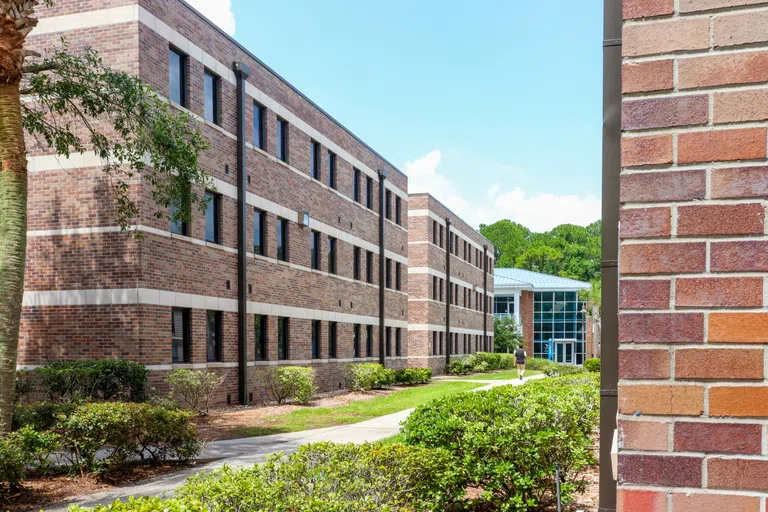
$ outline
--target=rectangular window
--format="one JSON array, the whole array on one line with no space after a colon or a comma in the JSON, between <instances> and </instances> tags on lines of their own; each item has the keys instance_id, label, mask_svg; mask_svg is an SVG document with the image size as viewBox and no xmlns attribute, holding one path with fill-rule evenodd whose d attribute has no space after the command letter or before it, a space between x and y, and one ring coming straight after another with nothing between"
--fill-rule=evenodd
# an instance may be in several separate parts
<instances>
[{"instance_id":1,"label":"rectangular window","mask_svg":"<svg viewBox=\"0 0 768 512\"><path fill-rule=\"evenodd\" d=\"M432 331L432 355L437 355L438 353L437 340L437 333L436 331Z\"/></svg>"},{"instance_id":2,"label":"rectangular window","mask_svg":"<svg viewBox=\"0 0 768 512\"><path fill-rule=\"evenodd\" d=\"M328 236L327 250L328 264L328 272L332 274L336 274L337 270L336 259L336 255L337 239Z\"/></svg>"},{"instance_id":3,"label":"rectangular window","mask_svg":"<svg viewBox=\"0 0 768 512\"><path fill-rule=\"evenodd\" d=\"M373 283L373 253L370 251L366 251L366 283Z\"/></svg>"},{"instance_id":4,"label":"rectangular window","mask_svg":"<svg viewBox=\"0 0 768 512\"><path fill-rule=\"evenodd\" d=\"M444 292L443 279L440 279L439 282L439 301L442 302L443 302Z\"/></svg>"},{"instance_id":5,"label":"rectangular window","mask_svg":"<svg viewBox=\"0 0 768 512\"><path fill-rule=\"evenodd\" d=\"M392 220L392 193L390 190L386 190L385 193L385 213L386 217L388 220Z\"/></svg>"},{"instance_id":6,"label":"rectangular window","mask_svg":"<svg viewBox=\"0 0 768 512\"><path fill-rule=\"evenodd\" d=\"M205 216L206 226L206 241L212 243L217 244L221 244L220 231L220 222L221 200L221 195L210 192L206 192L205 196L207 201Z\"/></svg>"},{"instance_id":7,"label":"rectangular window","mask_svg":"<svg viewBox=\"0 0 768 512\"><path fill-rule=\"evenodd\" d=\"M336 155L332 152L328 150L328 183L329 187L335 189L337 188L336 179Z\"/></svg>"},{"instance_id":8,"label":"rectangular window","mask_svg":"<svg viewBox=\"0 0 768 512\"><path fill-rule=\"evenodd\" d=\"M361 172L358 168L354 168L353 173L353 198L355 202L361 203L360 183L361 179Z\"/></svg>"},{"instance_id":9,"label":"rectangular window","mask_svg":"<svg viewBox=\"0 0 768 512\"><path fill-rule=\"evenodd\" d=\"M439 355L443 355L443 340L444 334L445 333L441 332L439 334Z\"/></svg>"},{"instance_id":10,"label":"rectangular window","mask_svg":"<svg viewBox=\"0 0 768 512\"><path fill-rule=\"evenodd\" d=\"M206 347L207 359L208 362L221 362L221 312L215 311L207 311Z\"/></svg>"},{"instance_id":11,"label":"rectangular window","mask_svg":"<svg viewBox=\"0 0 768 512\"><path fill-rule=\"evenodd\" d=\"M401 356L401 351L402 337L401 328L396 328L395 333L395 355L397 356Z\"/></svg>"},{"instance_id":12,"label":"rectangular window","mask_svg":"<svg viewBox=\"0 0 768 512\"><path fill-rule=\"evenodd\" d=\"M400 197L396 197L395 204L395 220L396 224L401 225L402 225L402 202Z\"/></svg>"},{"instance_id":13,"label":"rectangular window","mask_svg":"<svg viewBox=\"0 0 768 512\"><path fill-rule=\"evenodd\" d=\"M176 50L171 48L168 55L169 59L169 100L184 107L188 107L187 98L186 71L187 56Z\"/></svg>"},{"instance_id":14,"label":"rectangular window","mask_svg":"<svg viewBox=\"0 0 768 512\"><path fill-rule=\"evenodd\" d=\"M443 236L444 232L443 227L441 224L439 227L439 244L438 244L442 249L443 247Z\"/></svg>"},{"instance_id":15,"label":"rectangular window","mask_svg":"<svg viewBox=\"0 0 768 512\"><path fill-rule=\"evenodd\" d=\"M285 360L289 359L289 325L288 318L280 317L278 320L278 360Z\"/></svg>"},{"instance_id":16,"label":"rectangular window","mask_svg":"<svg viewBox=\"0 0 768 512\"><path fill-rule=\"evenodd\" d=\"M265 229L266 215L263 211L255 209L254 212L254 228L253 235L254 253L258 255L265 255Z\"/></svg>"},{"instance_id":17,"label":"rectangular window","mask_svg":"<svg viewBox=\"0 0 768 512\"><path fill-rule=\"evenodd\" d=\"M361 324L355 324L354 327L353 353L353 358L360 358L360 352L361 330Z\"/></svg>"},{"instance_id":18,"label":"rectangular window","mask_svg":"<svg viewBox=\"0 0 768 512\"><path fill-rule=\"evenodd\" d=\"M366 325L366 357L372 357L373 353L373 325Z\"/></svg>"},{"instance_id":19,"label":"rectangular window","mask_svg":"<svg viewBox=\"0 0 768 512\"><path fill-rule=\"evenodd\" d=\"M263 150L265 146L265 124L264 120L265 116L264 113L265 109L259 103L253 103L253 145L258 148Z\"/></svg>"},{"instance_id":20,"label":"rectangular window","mask_svg":"<svg viewBox=\"0 0 768 512\"><path fill-rule=\"evenodd\" d=\"M432 243L436 245L438 244L438 225L436 219L432 221L433 228L433 232Z\"/></svg>"},{"instance_id":21,"label":"rectangular window","mask_svg":"<svg viewBox=\"0 0 768 512\"><path fill-rule=\"evenodd\" d=\"M358 247L354 247L353 252L353 275L355 280L361 280L361 249Z\"/></svg>"},{"instance_id":22,"label":"rectangular window","mask_svg":"<svg viewBox=\"0 0 768 512\"><path fill-rule=\"evenodd\" d=\"M311 268L316 270L320 270L320 252L321 236L319 232L312 230L310 239L311 247Z\"/></svg>"},{"instance_id":23,"label":"rectangular window","mask_svg":"<svg viewBox=\"0 0 768 512\"><path fill-rule=\"evenodd\" d=\"M396 290L401 291L401 263L397 262L395 264L395 272Z\"/></svg>"},{"instance_id":24,"label":"rectangular window","mask_svg":"<svg viewBox=\"0 0 768 512\"><path fill-rule=\"evenodd\" d=\"M288 163L288 123L284 120L277 118L276 143L276 154L277 158L284 162Z\"/></svg>"},{"instance_id":25,"label":"rectangular window","mask_svg":"<svg viewBox=\"0 0 768 512\"><path fill-rule=\"evenodd\" d=\"M216 124L220 124L219 91L220 84L219 77L206 69L204 72L204 117L206 121Z\"/></svg>"},{"instance_id":26,"label":"rectangular window","mask_svg":"<svg viewBox=\"0 0 768 512\"><path fill-rule=\"evenodd\" d=\"M386 271L385 280L385 284L386 288L391 289L392 287L392 262L388 257L385 261L385 267Z\"/></svg>"},{"instance_id":27,"label":"rectangular window","mask_svg":"<svg viewBox=\"0 0 768 512\"><path fill-rule=\"evenodd\" d=\"M437 290L438 284L438 278L434 276L432 276L432 299L437 301L438 297L438 288Z\"/></svg>"},{"instance_id":28,"label":"rectangular window","mask_svg":"<svg viewBox=\"0 0 768 512\"><path fill-rule=\"evenodd\" d=\"M318 359L320 356L320 343L321 321L317 320L312 321L311 334L311 343L312 359Z\"/></svg>"},{"instance_id":29,"label":"rectangular window","mask_svg":"<svg viewBox=\"0 0 768 512\"><path fill-rule=\"evenodd\" d=\"M267 317L263 315L254 315L255 341L255 359L259 361L267 359Z\"/></svg>"},{"instance_id":30,"label":"rectangular window","mask_svg":"<svg viewBox=\"0 0 768 512\"><path fill-rule=\"evenodd\" d=\"M337 359L337 322L329 322L328 327L328 359Z\"/></svg>"},{"instance_id":31,"label":"rectangular window","mask_svg":"<svg viewBox=\"0 0 768 512\"><path fill-rule=\"evenodd\" d=\"M278 218L277 223L277 259L283 261L288 261L288 220Z\"/></svg>"},{"instance_id":32,"label":"rectangular window","mask_svg":"<svg viewBox=\"0 0 768 512\"><path fill-rule=\"evenodd\" d=\"M366 207L372 210L373 206L373 179L370 177L366 177Z\"/></svg>"},{"instance_id":33,"label":"rectangular window","mask_svg":"<svg viewBox=\"0 0 768 512\"><path fill-rule=\"evenodd\" d=\"M189 319L189 309L172 309L172 363L188 363L190 360L190 351L189 342L190 338Z\"/></svg>"},{"instance_id":34,"label":"rectangular window","mask_svg":"<svg viewBox=\"0 0 768 512\"><path fill-rule=\"evenodd\" d=\"M180 220L174 220L173 218L177 213L179 211L179 207L175 203L171 203L170 212L171 221L170 224L170 231L175 234L186 236L188 236L189 231L189 227L187 222Z\"/></svg>"},{"instance_id":35,"label":"rectangular window","mask_svg":"<svg viewBox=\"0 0 768 512\"><path fill-rule=\"evenodd\" d=\"M385 355L386 353L386 357L391 357L391 340L392 328L390 327L386 327L385 335L386 345L386 350Z\"/></svg>"},{"instance_id":36,"label":"rectangular window","mask_svg":"<svg viewBox=\"0 0 768 512\"><path fill-rule=\"evenodd\" d=\"M311 141L311 145L310 164L311 168L310 170L310 174L312 178L317 180L321 180L320 171L320 154L320 144L315 141Z\"/></svg>"}]
</instances>

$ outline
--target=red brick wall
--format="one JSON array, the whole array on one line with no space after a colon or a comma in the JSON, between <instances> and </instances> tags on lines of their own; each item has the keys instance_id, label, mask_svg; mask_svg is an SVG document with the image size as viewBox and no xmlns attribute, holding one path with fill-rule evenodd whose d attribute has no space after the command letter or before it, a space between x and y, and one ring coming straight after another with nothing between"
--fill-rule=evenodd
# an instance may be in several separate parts
<instances>
[{"instance_id":1,"label":"red brick wall","mask_svg":"<svg viewBox=\"0 0 768 512\"><path fill-rule=\"evenodd\" d=\"M768 103L768 35L764 2L753 0L624 0L621 211L619 322L619 510L664 512L732 510L756 512L765 510L766 472L768 465L768 389L765 372L768 315L765 301L766 251L765 200L768 195L767 139Z\"/></svg>"}]
</instances>

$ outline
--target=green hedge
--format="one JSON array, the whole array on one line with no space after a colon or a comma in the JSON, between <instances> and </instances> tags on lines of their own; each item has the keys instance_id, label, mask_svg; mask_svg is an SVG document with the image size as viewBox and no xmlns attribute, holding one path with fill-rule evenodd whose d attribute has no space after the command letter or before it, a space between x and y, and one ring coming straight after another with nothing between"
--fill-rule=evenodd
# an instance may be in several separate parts
<instances>
[{"instance_id":1,"label":"green hedge","mask_svg":"<svg viewBox=\"0 0 768 512\"><path fill-rule=\"evenodd\" d=\"M406 385L424 384L430 382L432 375L432 370L429 368L408 368L404 369L395 370L395 384Z\"/></svg>"},{"instance_id":2,"label":"green hedge","mask_svg":"<svg viewBox=\"0 0 768 512\"><path fill-rule=\"evenodd\" d=\"M292 366L279 366L265 371L267 386L273 399L279 403L283 403L288 400L292 400L300 404L308 404L311 400L316 389L315 380L315 373L314 369L310 367Z\"/></svg>"},{"instance_id":3,"label":"green hedge","mask_svg":"<svg viewBox=\"0 0 768 512\"><path fill-rule=\"evenodd\" d=\"M17 404L14 408L12 424L13 430L17 430L26 426L30 426L37 430L43 431L52 429L56 425L59 415L69 415L80 405L75 402L54 403L52 402L44 401L28 404Z\"/></svg>"},{"instance_id":4,"label":"green hedge","mask_svg":"<svg viewBox=\"0 0 768 512\"><path fill-rule=\"evenodd\" d=\"M353 363L348 366L346 374L347 381L351 390L356 391L369 391L373 389L380 389L391 386L395 383L396 377L395 371L391 369L385 368L381 365L376 363Z\"/></svg>"},{"instance_id":5,"label":"green hedge","mask_svg":"<svg viewBox=\"0 0 768 512\"><path fill-rule=\"evenodd\" d=\"M601 368L601 362L599 358L589 358L591 359L586 359L584 363L584 367L587 371L592 372L600 372Z\"/></svg>"},{"instance_id":6,"label":"green hedge","mask_svg":"<svg viewBox=\"0 0 768 512\"><path fill-rule=\"evenodd\" d=\"M191 500L164 499L153 497L151 498L147 497L137 498L131 497L125 502L118 500L110 504L104 505L99 505L92 509L87 508L83 508L77 505L71 505L67 512L172 512L209 512L209 509Z\"/></svg>"},{"instance_id":7,"label":"green hedge","mask_svg":"<svg viewBox=\"0 0 768 512\"><path fill-rule=\"evenodd\" d=\"M149 371L145 366L132 361L121 359L100 359L96 360L58 361L49 363L34 370L41 383L42 388L53 401L80 400L114 400L140 402L146 399L146 388Z\"/></svg>"},{"instance_id":8,"label":"green hedge","mask_svg":"<svg viewBox=\"0 0 768 512\"><path fill-rule=\"evenodd\" d=\"M527 511L545 509L553 504L555 461L560 464L562 496L566 505L587 487L581 472L594 462L591 438L595 431L599 414L599 393L596 379L586 375L534 381L523 386L502 386L486 391L450 395L418 408L406 419L402 433L405 442L423 447L446 449L453 453L467 473L465 485L484 489L481 500L495 510Z\"/></svg>"}]
</instances>

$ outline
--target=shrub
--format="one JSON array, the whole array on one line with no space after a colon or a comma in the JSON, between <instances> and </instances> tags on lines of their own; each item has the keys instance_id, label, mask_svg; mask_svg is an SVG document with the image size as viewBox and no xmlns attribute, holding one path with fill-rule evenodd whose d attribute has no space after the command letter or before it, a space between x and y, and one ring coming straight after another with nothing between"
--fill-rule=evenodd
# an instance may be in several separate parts
<instances>
[{"instance_id":1,"label":"shrub","mask_svg":"<svg viewBox=\"0 0 768 512\"><path fill-rule=\"evenodd\" d=\"M453 375L465 375L472 372L474 365L473 360L468 363L467 358L463 359L453 359L446 367L446 373Z\"/></svg>"},{"instance_id":2,"label":"shrub","mask_svg":"<svg viewBox=\"0 0 768 512\"><path fill-rule=\"evenodd\" d=\"M472 371L478 373L485 373L489 371L488 363L486 362L477 362L472 366Z\"/></svg>"},{"instance_id":3,"label":"shrub","mask_svg":"<svg viewBox=\"0 0 768 512\"><path fill-rule=\"evenodd\" d=\"M35 384L32 371L27 370L16 370L16 377L14 389L14 404L18 404L24 396L34 391L35 387Z\"/></svg>"},{"instance_id":4,"label":"shrub","mask_svg":"<svg viewBox=\"0 0 768 512\"><path fill-rule=\"evenodd\" d=\"M125 503L119 500L107 505L97 505L94 509L86 508L82 508L76 505L71 505L67 512L208 512L208 509L193 500L163 499L155 497L143 497L139 498L129 497Z\"/></svg>"},{"instance_id":5,"label":"shrub","mask_svg":"<svg viewBox=\"0 0 768 512\"><path fill-rule=\"evenodd\" d=\"M530 370L541 371L545 371L548 367L558 364L554 362L547 359L539 358L528 358L526 362L526 368Z\"/></svg>"},{"instance_id":6,"label":"shrub","mask_svg":"<svg viewBox=\"0 0 768 512\"><path fill-rule=\"evenodd\" d=\"M20 483L26 476L26 467L32 460L30 454L24 450L15 434L11 434L6 437L0 439L0 491L4 491L6 487L11 490L17 489Z\"/></svg>"},{"instance_id":7,"label":"shrub","mask_svg":"<svg viewBox=\"0 0 768 512\"><path fill-rule=\"evenodd\" d=\"M402 369L395 371L395 384L411 385L422 384L429 382L432 376L432 370L429 368L408 368L406 369Z\"/></svg>"},{"instance_id":8,"label":"shrub","mask_svg":"<svg viewBox=\"0 0 768 512\"><path fill-rule=\"evenodd\" d=\"M46 474L51 465L50 456L58 451L61 439L58 433L47 431L40 432L30 426L26 426L11 434L13 440L28 457L28 465L32 466Z\"/></svg>"},{"instance_id":9,"label":"shrub","mask_svg":"<svg viewBox=\"0 0 768 512\"><path fill-rule=\"evenodd\" d=\"M554 476L554 462L560 463L562 500L567 504L587 486L581 472L594 462L591 437L594 433L599 415L599 394L595 379L586 375L542 380L522 386L502 386L486 391L456 394L436 400L415 410L405 422L402 434L406 443L431 448L444 448L453 452L467 472L465 484L484 489L480 500L495 510L525 511L546 509L553 504Z\"/></svg>"},{"instance_id":10,"label":"shrub","mask_svg":"<svg viewBox=\"0 0 768 512\"><path fill-rule=\"evenodd\" d=\"M29 404L17 404L14 408L12 424L13 430L18 430L25 426L30 426L39 431L45 431L54 427L58 420L58 416L71 414L78 406L76 402L54 403L45 401Z\"/></svg>"},{"instance_id":11,"label":"shrub","mask_svg":"<svg viewBox=\"0 0 768 512\"><path fill-rule=\"evenodd\" d=\"M591 359L586 359L584 363L584 367L587 371L592 372L600 372L601 368L600 364L601 362L599 358L589 358Z\"/></svg>"},{"instance_id":12,"label":"shrub","mask_svg":"<svg viewBox=\"0 0 768 512\"><path fill-rule=\"evenodd\" d=\"M473 354L475 359L478 364L482 363L486 363L489 371L493 371L498 370L502 368L502 354L496 353L478 352Z\"/></svg>"},{"instance_id":13,"label":"shrub","mask_svg":"<svg viewBox=\"0 0 768 512\"><path fill-rule=\"evenodd\" d=\"M397 444L386 445L366 444L362 445L323 443L302 446L295 454L270 456L265 464L239 470L226 467L208 474L201 474L190 478L187 484L176 493L181 500L194 499L212 510L291 511L339 511L352 512L444 510L463 496L464 490L461 484L464 479L451 456L445 450L429 450Z\"/></svg>"},{"instance_id":14,"label":"shrub","mask_svg":"<svg viewBox=\"0 0 768 512\"><path fill-rule=\"evenodd\" d=\"M100 359L98 360L63 361L52 362L35 370L41 381L42 387L48 394L51 399L59 401L76 399L134 401L139 402L144 401L146 386L149 370L139 363L122 359Z\"/></svg>"},{"instance_id":15,"label":"shrub","mask_svg":"<svg viewBox=\"0 0 768 512\"><path fill-rule=\"evenodd\" d=\"M205 371L195 371L183 369L178 369L170 372L166 378L171 389L170 396L173 400L180 401L191 408L200 415L203 416L208 415L210 403L213 398L214 390L223 383L224 377L213 372Z\"/></svg>"},{"instance_id":16,"label":"shrub","mask_svg":"<svg viewBox=\"0 0 768 512\"><path fill-rule=\"evenodd\" d=\"M305 404L309 403L316 389L315 382L315 374L314 369L308 367L288 366L280 366L266 370L266 383L273 399L280 404L290 399L300 404Z\"/></svg>"},{"instance_id":17,"label":"shrub","mask_svg":"<svg viewBox=\"0 0 768 512\"><path fill-rule=\"evenodd\" d=\"M347 369L346 378L349 384L350 389L354 391L369 391L373 389L379 389L393 385L395 382L395 374L394 370L382 367L382 365L374 363L362 363L360 364L350 364Z\"/></svg>"},{"instance_id":18,"label":"shrub","mask_svg":"<svg viewBox=\"0 0 768 512\"><path fill-rule=\"evenodd\" d=\"M567 364L553 363L544 370L546 375L549 377L557 377L585 373L586 371L583 367L574 365Z\"/></svg>"}]
</instances>

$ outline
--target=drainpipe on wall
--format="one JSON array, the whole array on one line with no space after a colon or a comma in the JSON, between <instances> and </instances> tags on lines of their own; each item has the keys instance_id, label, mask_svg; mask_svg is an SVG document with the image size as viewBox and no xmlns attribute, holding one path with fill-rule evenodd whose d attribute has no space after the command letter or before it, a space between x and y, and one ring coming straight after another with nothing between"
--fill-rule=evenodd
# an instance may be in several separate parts
<instances>
[{"instance_id":1,"label":"drainpipe on wall","mask_svg":"<svg viewBox=\"0 0 768 512\"><path fill-rule=\"evenodd\" d=\"M451 270L450 263L452 248L451 223L450 218L446 217L445 221L446 223L446 275L447 291L446 314L445 330L446 334L446 350L445 359L446 369L450 361L450 357L452 345L451 341L450 318L450 314L452 299Z\"/></svg>"},{"instance_id":2,"label":"drainpipe on wall","mask_svg":"<svg viewBox=\"0 0 768 512\"><path fill-rule=\"evenodd\" d=\"M385 220L386 215L385 206L385 181L387 177L387 170L378 170L379 184L379 363L385 367L385 287L386 283L385 278L385 265L386 261L385 242Z\"/></svg>"},{"instance_id":3,"label":"drainpipe on wall","mask_svg":"<svg viewBox=\"0 0 768 512\"><path fill-rule=\"evenodd\" d=\"M488 352L489 345L487 335L487 307L488 303L487 288L487 280L488 260L487 255L488 245L483 245L483 274L484 272L483 281L483 343L484 351Z\"/></svg>"},{"instance_id":4,"label":"drainpipe on wall","mask_svg":"<svg viewBox=\"0 0 768 512\"><path fill-rule=\"evenodd\" d=\"M246 220L247 216L246 205L246 187L247 181L246 158L246 138L245 121L246 115L245 100L245 84L250 72L249 66L241 62L236 62L233 66L237 81L237 146L238 230L238 373L238 396L240 405L248 405L248 401L247 320L247 250L246 246L247 240Z\"/></svg>"},{"instance_id":5,"label":"drainpipe on wall","mask_svg":"<svg viewBox=\"0 0 768 512\"><path fill-rule=\"evenodd\" d=\"M603 117L602 223L602 315L600 451L599 512L615 512L617 499L617 485L612 469L612 446L617 425L618 343L618 307L619 211L620 207L619 192L619 180L621 165L620 145L621 141L621 54L622 0L604 0Z\"/></svg>"}]
</instances>

